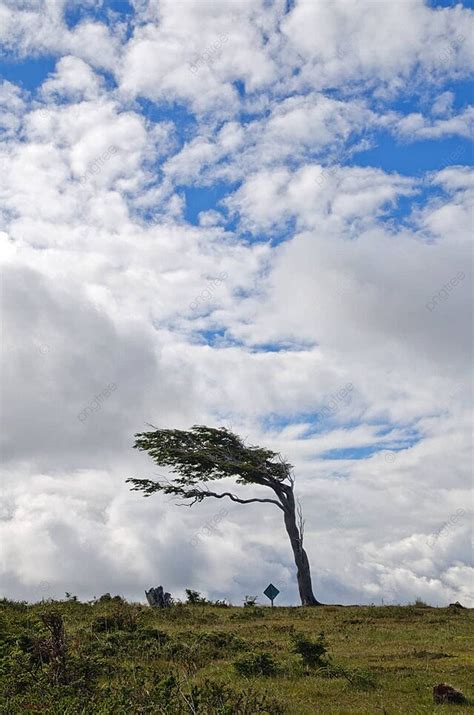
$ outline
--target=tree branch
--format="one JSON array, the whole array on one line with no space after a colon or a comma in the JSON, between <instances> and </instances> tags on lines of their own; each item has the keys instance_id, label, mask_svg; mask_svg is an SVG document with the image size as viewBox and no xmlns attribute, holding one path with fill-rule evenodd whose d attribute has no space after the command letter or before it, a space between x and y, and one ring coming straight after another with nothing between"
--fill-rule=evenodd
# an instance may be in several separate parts
<instances>
[{"instance_id":1,"label":"tree branch","mask_svg":"<svg viewBox=\"0 0 474 715\"><path fill-rule=\"evenodd\" d=\"M297 508L297 518L298 528L300 536L300 541L301 547L303 544L304 533L305 527L305 520L303 514L301 503L299 499L296 500Z\"/></svg>"},{"instance_id":2,"label":"tree branch","mask_svg":"<svg viewBox=\"0 0 474 715\"><path fill-rule=\"evenodd\" d=\"M183 499L188 499L192 500L191 505L204 499L204 498L211 497L219 499L226 497L237 503L245 504L252 503L270 503L275 505L283 511L285 510L281 503L273 499L258 498L246 499L242 499L233 494L228 492L218 493L199 487L188 489L183 486L176 486L171 483L162 483L149 480L129 478L126 481L133 484L132 491L143 491L145 496L149 496L153 493L159 491L181 497Z\"/></svg>"},{"instance_id":3,"label":"tree branch","mask_svg":"<svg viewBox=\"0 0 474 715\"><path fill-rule=\"evenodd\" d=\"M259 498L245 499L241 499L232 494L233 493L226 492L219 494L212 492L205 492L205 496L211 496L215 498L222 498L226 496L230 498L233 501L237 503L245 504L257 502L264 503L271 503L279 507L283 511L283 507L278 501L271 499Z\"/></svg>"}]
</instances>

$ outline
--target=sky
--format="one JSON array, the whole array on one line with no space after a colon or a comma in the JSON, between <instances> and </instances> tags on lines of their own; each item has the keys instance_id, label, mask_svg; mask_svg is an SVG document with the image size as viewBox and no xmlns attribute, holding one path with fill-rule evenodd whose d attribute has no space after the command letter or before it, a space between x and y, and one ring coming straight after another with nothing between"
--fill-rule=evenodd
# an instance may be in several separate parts
<instances>
[{"instance_id":1,"label":"sky","mask_svg":"<svg viewBox=\"0 0 474 715\"><path fill-rule=\"evenodd\" d=\"M3 0L0 4L0 238L2 261L2 476L0 488L0 596L33 601L71 593L86 600L110 591L141 602L148 587L162 585L178 599L188 587L237 604L275 583L280 605L298 603L294 564L279 510L268 504L243 505L210 499L189 509L161 494L145 499L126 485L126 477L158 478L161 472L147 455L133 449L134 433L155 427L186 429L197 423L229 428L247 440L282 453L292 464L305 516L305 546L311 563L315 596L324 603L409 603L419 598L435 606L457 601L474 607L471 549L472 247L472 91L474 7L472 2L348 0L110 0ZM266 496L259 487L236 487L240 496Z\"/></svg>"}]
</instances>

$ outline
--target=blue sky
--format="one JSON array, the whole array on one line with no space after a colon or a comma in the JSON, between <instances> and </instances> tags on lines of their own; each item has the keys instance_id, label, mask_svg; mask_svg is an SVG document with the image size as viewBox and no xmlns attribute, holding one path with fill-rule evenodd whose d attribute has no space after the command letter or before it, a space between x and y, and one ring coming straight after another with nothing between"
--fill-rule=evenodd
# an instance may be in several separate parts
<instances>
[{"instance_id":1,"label":"blue sky","mask_svg":"<svg viewBox=\"0 0 474 715\"><path fill-rule=\"evenodd\" d=\"M134 583L152 569L167 574L173 590L184 590L191 575L204 592L215 576L206 542L178 570L165 559L156 533L138 566L133 545L143 540L134 513L143 506L129 497L122 474L148 469L130 447L133 435L147 423L184 428L196 423L221 424L286 454L294 466L308 515L308 540L323 601L345 592L339 573L355 571L346 598L372 602L375 593L395 602L413 598L467 600L466 525L431 549L428 538L466 498L470 457L466 424L471 385L471 259L473 3L435 2L262 2L66 2L41 1L36 9L6 9L0 36L0 131L2 138L1 236L7 288L8 388L12 410L5 428L9 479L14 480L4 537L8 542L5 578L17 595L33 593L39 564L57 592L74 587L75 573L62 574L54 557L68 483L74 482L68 548L73 562L92 561L92 576L84 591L120 589L134 597ZM143 512L144 523L177 523L183 551L207 514L169 512L159 501ZM252 515L233 511L218 541L222 558L245 546ZM290 559L284 539L276 544L284 602L294 602ZM118 385L111 398L84 424L76 417L111 380ZM89 534L121 550L120 568L89 541ZM254 540L263 548L274 525L270 515L255 528ZM265 562L248 575L256 589L262 572L272 581L274 561ZM352 399L329 411L328 404L350 382ZM30 559L18 560L16 543L26 551L39 542ZM236 588L231 568L218 593ZM360 500L370 515L361 526ZM325 554L315 547L331 534ZM26 518L25 495L33 495Z\"/></svg>"}]
</instances>

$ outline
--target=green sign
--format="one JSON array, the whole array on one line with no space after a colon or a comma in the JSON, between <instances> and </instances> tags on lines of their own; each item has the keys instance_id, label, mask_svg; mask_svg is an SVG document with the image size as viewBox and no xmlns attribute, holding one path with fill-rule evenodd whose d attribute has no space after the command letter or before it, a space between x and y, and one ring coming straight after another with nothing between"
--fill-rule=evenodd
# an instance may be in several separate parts
<instances>
[{"instance_id":1,"label":"green sign","mask_svg":"<svg viewBox=\"0 0 474 715\"><path fill-rule=\"evenodd\" d=\"M271 600L272 608L273 606L273 602L276 597L280 592L271 582L268 587L265 589L263 593Z\"/></svg>"}]
</instances>

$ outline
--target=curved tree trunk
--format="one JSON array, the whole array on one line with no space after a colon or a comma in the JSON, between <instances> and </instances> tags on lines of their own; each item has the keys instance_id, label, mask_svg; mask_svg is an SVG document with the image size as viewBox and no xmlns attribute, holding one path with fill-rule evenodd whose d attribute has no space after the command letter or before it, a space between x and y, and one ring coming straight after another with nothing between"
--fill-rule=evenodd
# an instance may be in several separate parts
<instances>
[{"instance_id":1,"label":"curved tree trunk","mask_svg":"<svg viewBox=\"0 0 474 715\"><path fill-rule=\"evenodd\" d=\"M291 544L297 569L297 578L300 597L302 605L307 606L322 605L315 597L313 593L309 560L303 546L303 538L297 524L296 513L296 509L293 495L287 500L284 511L284 517L285 525Z\"/></svg>"}]
</instances>

